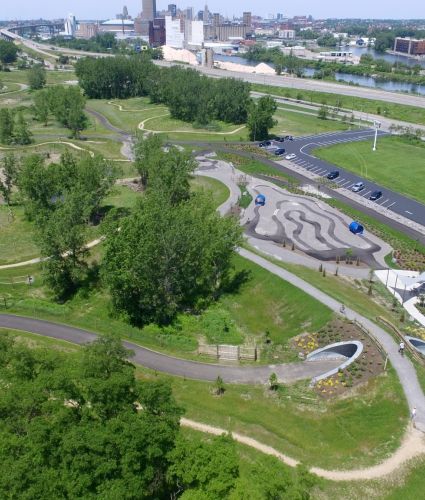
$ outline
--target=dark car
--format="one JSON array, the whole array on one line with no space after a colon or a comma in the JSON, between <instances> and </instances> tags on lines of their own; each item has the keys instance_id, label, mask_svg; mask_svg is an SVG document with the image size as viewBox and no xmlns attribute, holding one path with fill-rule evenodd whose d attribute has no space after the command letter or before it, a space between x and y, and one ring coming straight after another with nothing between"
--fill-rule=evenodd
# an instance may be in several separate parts
<instances>
[{"instance_id":1,"label":"dark car","mask_svg":"<svg viewBox=\"0 0 425 500\"><path fill-rule=\"evenodd\" d=\"M293 136L288 135L284 137L286 138L285 139L292 141L293 141Z\"/></svg>"},{"instance_id":2,"label":"dark car","mask_svg":"<svg viewBox=\"0 0 425 500\"><path fill-rule=\"evenodd\" d=\"M283 148L279 148L274 151L274 155L279 156L283 156L281 155L285 154L285 149Z\"/></svg>"},{"instance_id":3,"label":"dark car","mask_svg":"<svg viewBox=\"0 0 425 500\"><path fill-rule=\"evenodd\" d=\"M276 142L280 142L281 143L285 141L285 137L276 137L275 140Z\"/></svg>"},{"instance_id":4,"label":"dark car","mask_svg":"<svg viewBox=\"0 0 425 500\"><path fill-rule=\"evenodd\" d=\"M327 176L326 176L328 180L333 180L339 177L340 173L339 171L335 170L330 172L329 172Z\"/></svg>"},{"instance_id":5,"label":"dark car","mask_svg":"<svg viewBox=\"0 0 425 500\"><path fill-rule=\"evenodd\" d=\"M259 143L259 147L262 148L266 147L271 146L271 141L265 140L267 141L263 141Z\"/></svg>"},{"instance_id":6,"label":"dark car","mask_svg":"<svg viewBox=\"0 0 425 500\"><path fill-rule=\"evenodd\" d=\"M382 191L377 190L373 192L372 193L369 198L372 201L376 201L381 198L383 194Z\"/></svg>"}]
</instances>

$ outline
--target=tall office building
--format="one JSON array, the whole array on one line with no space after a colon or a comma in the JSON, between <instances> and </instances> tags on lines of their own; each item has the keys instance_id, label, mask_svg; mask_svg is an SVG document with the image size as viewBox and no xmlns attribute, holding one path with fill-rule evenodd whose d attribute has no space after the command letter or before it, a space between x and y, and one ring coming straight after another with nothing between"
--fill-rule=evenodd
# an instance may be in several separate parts
<instances>
[{"instance_id":1,"label":"tall office building","mask_svg":"<svg viewBox=\"0 0 425 500\"><path fill-rule=\"evenodd\" d=\"M213 16L213 26L219 26L221 21L221 17L219 13L214 13Z\"/></svg>"},{"instance_id":2,"label":"tall office building","mask_svg":"<svg viewBox=\"0 0 425 500\"><path fill-rule=\"evenodd\" d=\"M210 15L208 7L206 4L203 13L203 18L204 24L208 24L209 22Z\"/></svg>"},{"instance_id":3,"label":"tall office building","mask_svg":"<svg viewBox=\"0 0 425 500\"><path fill-rule=\"evenodd\" d=\"M248 27L251 27L252 25L252 16L251 12L243 12L243 24Z\"/></svg>"},{"instance_id":4,"label":"tall office building","mask_svg":"<svg viewBox=\"0 0 425 500\"><path fill-rule=\"evenodd\" d=\"M77 30L77 24L75 16L73 14L69 14L65 22L65 28L64 32L65 36L72 37L74 37Z\"/></svg>"},{"instance_id":5,"label":"tall office building","mask_svg":"<svg viewBox=\"0 0 425 500\"><path fill-rule=\"evenodd\" d=\"M185 10L185 19L189 21L192 21L194 16L194 11L193 7L187 7Z\"/></svg>"},{"instance_id":6,"label":"tall office building","mask_svg":"<svg viewBox=\"0 0 425 500\"><path fill-rule=\"evenodd\" d=\"M169 4L168 7L168 12L173 18L176 17L177 13L177 8L176 4Z\"/></svg>"},{"instance_id":7,"label":"tall office building","mask_svg":"<svg viewBox=\"0 0 425 500\"><path fill-rule=\"evenodd\" d=\"M142 17L143 19L148 21L152 21L155 19L156 15L156 0L143 0L142 3Z\"/></svg>"}]
</instances>

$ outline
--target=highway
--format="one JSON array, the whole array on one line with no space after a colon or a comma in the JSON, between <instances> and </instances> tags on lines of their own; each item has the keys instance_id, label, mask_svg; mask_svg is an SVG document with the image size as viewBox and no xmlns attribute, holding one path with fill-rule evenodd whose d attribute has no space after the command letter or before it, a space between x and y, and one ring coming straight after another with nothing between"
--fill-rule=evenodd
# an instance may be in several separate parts
<instances>
[{"instance_id":1,"label":"highway","mask_svg":"<svg viewBox=\"0 0 425 500\"><path fill-rule=\"evenodd\" d=\"M368 99L375 99L380 101L389 102L425 108L425 97L393 92L370 88L346 85L319 80L279 75L272 75L250 74L239 72L232 72L218 69L199 66L190 66L207 76L228 78L231 77L244 80L249 83L271 85L269 86L292 88L303 90L319 91L333 94L337 94ZM57 55L45 52L51 47L25 39L5 29L1 29L0 32L6 36L22 42L30 48L50 57L58 57ZM93 53L63 48L54 46L54 50L60 51L60 53L74 55L74 56L111 57L111 54L103 53ZM179 63L163 61L152 61L156 64L162 66L171 66Z\"/></svg>"},{"instance_id":2,"label":"highway","mask_svg":"<svg viewBox=\"0 0 425 500\"><path fill-rule=\"evenodd\" d=\"M350 96L382 101L425 108L425 97L399 93L364 87L339 84L325 81L285 76L253 74L223 70L198 66L189 66L206 75L214 77L229 78L231 77L255 84L260 84L278 87L290 88ZM154 63L163 66L171 66L179 63L163 61L154 61Z\"/></svg>"}]
</instances>

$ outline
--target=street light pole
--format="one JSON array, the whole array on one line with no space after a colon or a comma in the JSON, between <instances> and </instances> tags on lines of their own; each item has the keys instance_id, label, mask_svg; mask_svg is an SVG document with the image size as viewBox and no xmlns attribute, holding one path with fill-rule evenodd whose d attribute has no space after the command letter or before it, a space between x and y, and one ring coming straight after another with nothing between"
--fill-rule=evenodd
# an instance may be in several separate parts
<instances>
[{"instance_id":1,"label":"street light pole","mask_svg":"<svg viewBox=\"0 0 425 500\"><path fill-rule=\"evenodd\" d=\"M381 122L375 120L374 123L375 133L374 140L373 151L376 151L377 147L377 143L378 131L381 125Z\"/></svg>"}]
</instances>

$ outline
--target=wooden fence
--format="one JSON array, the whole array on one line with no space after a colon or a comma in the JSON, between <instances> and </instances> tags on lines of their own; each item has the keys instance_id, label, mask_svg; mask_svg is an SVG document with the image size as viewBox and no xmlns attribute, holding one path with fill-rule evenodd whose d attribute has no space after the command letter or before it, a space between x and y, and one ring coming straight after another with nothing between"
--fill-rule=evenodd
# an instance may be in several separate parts
<instances>
[{"instance_id":1,"label":"wooden fence","mask_svg":"<svg viewBox=\"0 0 425 500\"><path fill-rule=\"evenodd\" d=\"M214 357L218 360L231 361L238 361L242 360L257 361L259 354L259 349L255 346L250 346L218 345L214 345L200 344L198 348L198 354L201 354L209 356Z\"/></svg>"}]
</instances>

